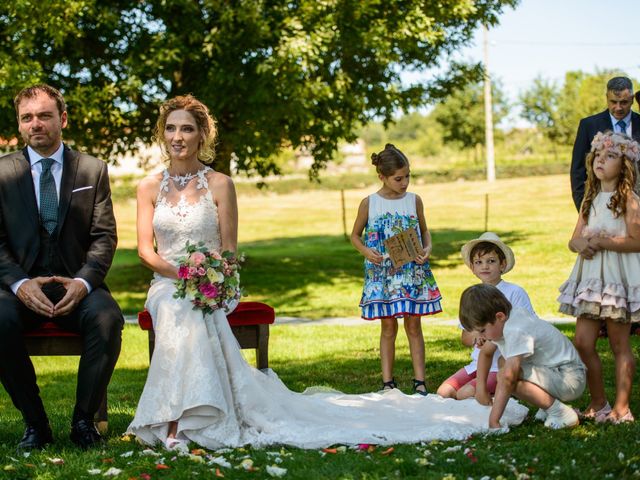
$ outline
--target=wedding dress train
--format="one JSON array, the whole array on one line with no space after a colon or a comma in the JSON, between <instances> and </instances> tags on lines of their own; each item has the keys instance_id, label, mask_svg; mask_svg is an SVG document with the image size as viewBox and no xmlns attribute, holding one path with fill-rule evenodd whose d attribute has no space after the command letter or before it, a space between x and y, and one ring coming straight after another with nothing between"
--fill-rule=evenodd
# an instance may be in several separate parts
<instances>
[{"instance_id":1,"label":"wedding dress train","mask_svg":"<svg viewBox=\"0 0 640 480\"><path fill-rule=\"evenodd\" d=\"M337 444L380 444L411 443L436 439L463 439L472 434L487 431L490 408L480 405L473 399L458 401L437 396L406 395L397 390L356 395L333 392L296 393L289 390L272 371L262 372L250 366L244 359L223 311L204 316L200 311L194 311L188 299L174 299L174 280L156 275L149 290L146 307L152 315L156 337L156 344L147 379L133 420L128 429L144 443L152 445L166 440L169 422L178 421L178 437L212 449L250 444L257 447L280 444L310 449ZM175 264L183 254L186 242L204 241L209 249L219 249L220 243L216 206L208 189L207 176L212 170L205 168L183 188L171 180L165 171L156 205L153 222L159 255ZM506 425L520 424L528 412L527 408L511 400L502 419Z\"/></svg>"}]
</instances>

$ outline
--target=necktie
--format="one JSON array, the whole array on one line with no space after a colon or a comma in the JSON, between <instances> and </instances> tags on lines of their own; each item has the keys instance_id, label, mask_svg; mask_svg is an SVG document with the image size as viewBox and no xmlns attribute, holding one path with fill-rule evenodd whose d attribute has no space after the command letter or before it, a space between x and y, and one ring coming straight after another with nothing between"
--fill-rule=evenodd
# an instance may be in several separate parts
<instances>
[{"instance_id":1,"label":"necktie","mask_svg":"<svg viewBox=\"0 0 640 480\"><path fill-rule=\"evenodd\" d=\"M616 124L619 128L619 133L626 134L626 122L623 120L619 120Z\"/></svg>"},{"instance_id":2,"label":"necktie","mask_svg":"<svg viewBox=\"0 0 640 480\"><path fill-rule=\"evenodd\" d=\"M41 160L42 170L40 177L40 213L41 221L46 230L52 235L57 226L58 206L58 201L54 177L51 172L51 167L54 161L52 158L44 158Z\"/></svg>"}]
</instances>

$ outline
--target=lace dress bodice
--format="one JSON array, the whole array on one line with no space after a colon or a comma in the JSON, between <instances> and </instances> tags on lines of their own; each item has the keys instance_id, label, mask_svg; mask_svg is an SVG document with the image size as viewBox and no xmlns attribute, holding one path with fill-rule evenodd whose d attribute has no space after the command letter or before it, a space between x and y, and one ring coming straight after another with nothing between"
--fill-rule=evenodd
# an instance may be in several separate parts
<instances>
[{"instance_id":1,"label":"lace dress bodice","mask_svg":"<svg viewBox=\"0 0 640 480\"><path fill-rule=\"evenodd\" d=\"M203 242L209 250L219 250L221 245L217 208L208 185L208 177L213 171L210 167L204 167L192 177L172 177L167 170L162 171L163 176L156 202L153 220L153 227L159 256L176 266L180 259L185 256L185 247L187 242L194 243Z\"/></svg>"}]
</instances>

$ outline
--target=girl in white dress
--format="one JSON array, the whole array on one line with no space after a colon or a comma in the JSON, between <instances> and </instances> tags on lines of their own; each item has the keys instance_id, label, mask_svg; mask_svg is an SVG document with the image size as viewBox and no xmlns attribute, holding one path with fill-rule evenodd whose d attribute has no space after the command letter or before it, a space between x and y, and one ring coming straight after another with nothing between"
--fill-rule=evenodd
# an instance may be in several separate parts
<instances>
[{"instance_id":1,"label":"girl in white dress","mask_svg":"<svg viewBox=\"0 0 640 480\"><path fill-rule=\"evenodd\" d=\"M629 401L635 366L635 360L630 346L629 335L631 323L640 322L640 202L635 190L640 147L635 141L623 134L608 132L597 134L593 139L591 151L586 160L587 174L586 190L580 213L569 247L578 257L570 277L560 288L560 311L577 317L575 339L575 344L587 369L587 379L591 397L590 403L580 416L602 422L620 423L633 421L634 417L629 408ZM605 395L600 357L595 349L601 320L606 321L610 346L615 358L616 372L616 399L612 409Z\"/></svg>"},{"instance_id":2,"label":"girl in white dress","mask_svg":"<svg viewBox=\"0 0 640 480\"><path fill-rule=\"evenodd\" d=\"M207 315L193 309L189 298L174 298L179 259L185 255L186 242L203 242L208 250L237 250L237 211L234 187L230 178L201 163L211 158L211 146L215 137L215 126L204 105L190 95L168 100L161 108L156 134L170 161L166 171L143 179L138 189L138 249L142 261L155 272L145 305L153 318L156 344L147 379L133 420L128 429L147 445L163 442L167 449L186 449L189 441L211 449L251 444L256 447L283 444L304 448L316 448L333 444L373 443L378 444L409 443L435 439L462 439L488 428L489 409L472 400L457 402L432 395L425 397L405 395L396 389L383 394L348 395L333 391L305 394L289 391L273 372L256 370L245 361L223 311L219 309ZM527 414L526 408L513 401L506 414L508 424L519 424Z\"/></svg>"}]
</instances>

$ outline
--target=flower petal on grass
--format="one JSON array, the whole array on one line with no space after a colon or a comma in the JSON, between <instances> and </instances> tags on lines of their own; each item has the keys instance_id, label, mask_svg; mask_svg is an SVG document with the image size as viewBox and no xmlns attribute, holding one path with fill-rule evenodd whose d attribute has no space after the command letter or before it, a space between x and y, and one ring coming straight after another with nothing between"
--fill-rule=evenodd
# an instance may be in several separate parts
<instances>
[{"instance_id":1,"label":"flower petal on grass","mask_svg":"<svg viewBox=\"0 0 640 480\"><path fill-rule=\"evenodd\" d=\"M218 456L211 459L208 463L209 465L216 464L222 467L227 468L231 468L232 465L222 456Z\"/></svg>"},{"instance_id":2,"label":"flower petal on grass","mask_svg":"<svg viewBox=\"0 0 640 480\"><path fill-rule=\"evenodd\" d=\"M114 467L110 467L103 475L104 476L116 476L123 472L121 471L123 470Z\"/></svg>"},{"instance_id":3,"label":"flower petal on grass","mask_svg":"<svg viewBox=\"0 0 640 480\"><path fill-rule=\"evenodd\" d=\"M134 453L133 449L132 451L128 451L121 454L120 453L120 457L125 458L131 457Z\"/></svg>"},{"instance_id":4,"label":"flower petal on grass","mask_svg":"<svg viewBox=\"0 0 640 480\"><path fill-rule=\"evenodd\" d=\"M380 453L382 455L388 455L394 452L394 447L390 447Z\"/></svg>"},{"instance_id":5,"label":"flower petal on grass","mask_svg":"<svg viewBox=\"0 0 640 480\"><path fill-rule=\"evenodd\" d=\"M171 467L165 464L161 463L158 464L157 463L155 468L158 470L163 470L170 469Z\"/></svg>"},{"instance_id":6,"label":"flower petal on grass","mask_svg":"<svg viewBox=\"0 0 640 480\"><path fill-rule=\"evenodd\" d=\"M151 449L146 449L141 452L140 451L140 455L145 456L152 456L159 457L161 454Z\"/></svg>"},{"instance_id":7,"label":"flower petal on grass","mask_svg":"<svg viewBox=\"0 0 640 480\"><path fill-rule=\"evenodd\" d=\"M102 473L102 471L101 470L96 468L97 469L88 469L87 472L88 474L93 475L97 475Z\"/></svg>"},{"instance_id":8,"label":"flower petal on grass","mask_svg":"<svg viewBox=\"0 0 640 480\"><path fill-rule=\"evenodd\" d=\"M64 465L64 459L60 458L53 457L48 457L49 462L55 465Z\"/></svg>"},{"instance_id":9,"label":"flower petal on grass","mask_svg":"<svg viewBox=\"0 0 640 480\"><path fill-rule=\"evenodd\" d=\"M224 476L224 475L220 470L219 468L216 468L215 472L215 476L221 478L225 477Z\"/></svg>"},{"instance_id":10,"label":"flower petal on grass","mask_svg":"<svg viewBox=\"0 0 640 480\"><path fill-rule=\"evenodd\" d=\"M266 470L269 475L273 477L282 477L287 474L287 469L279 467L275 465L271 465L266 467Z\"/></svg>"},{"instance_id":11,"label":"flower petal on grass","mask_svg":"<svg viewBox=\"0 0 640 480\"><path fill-rule=\"evenodd\" d=\"M328 454L336 454L338 453L336 448L323 448L321 451Z\"/></svg>"}]
</instances>

